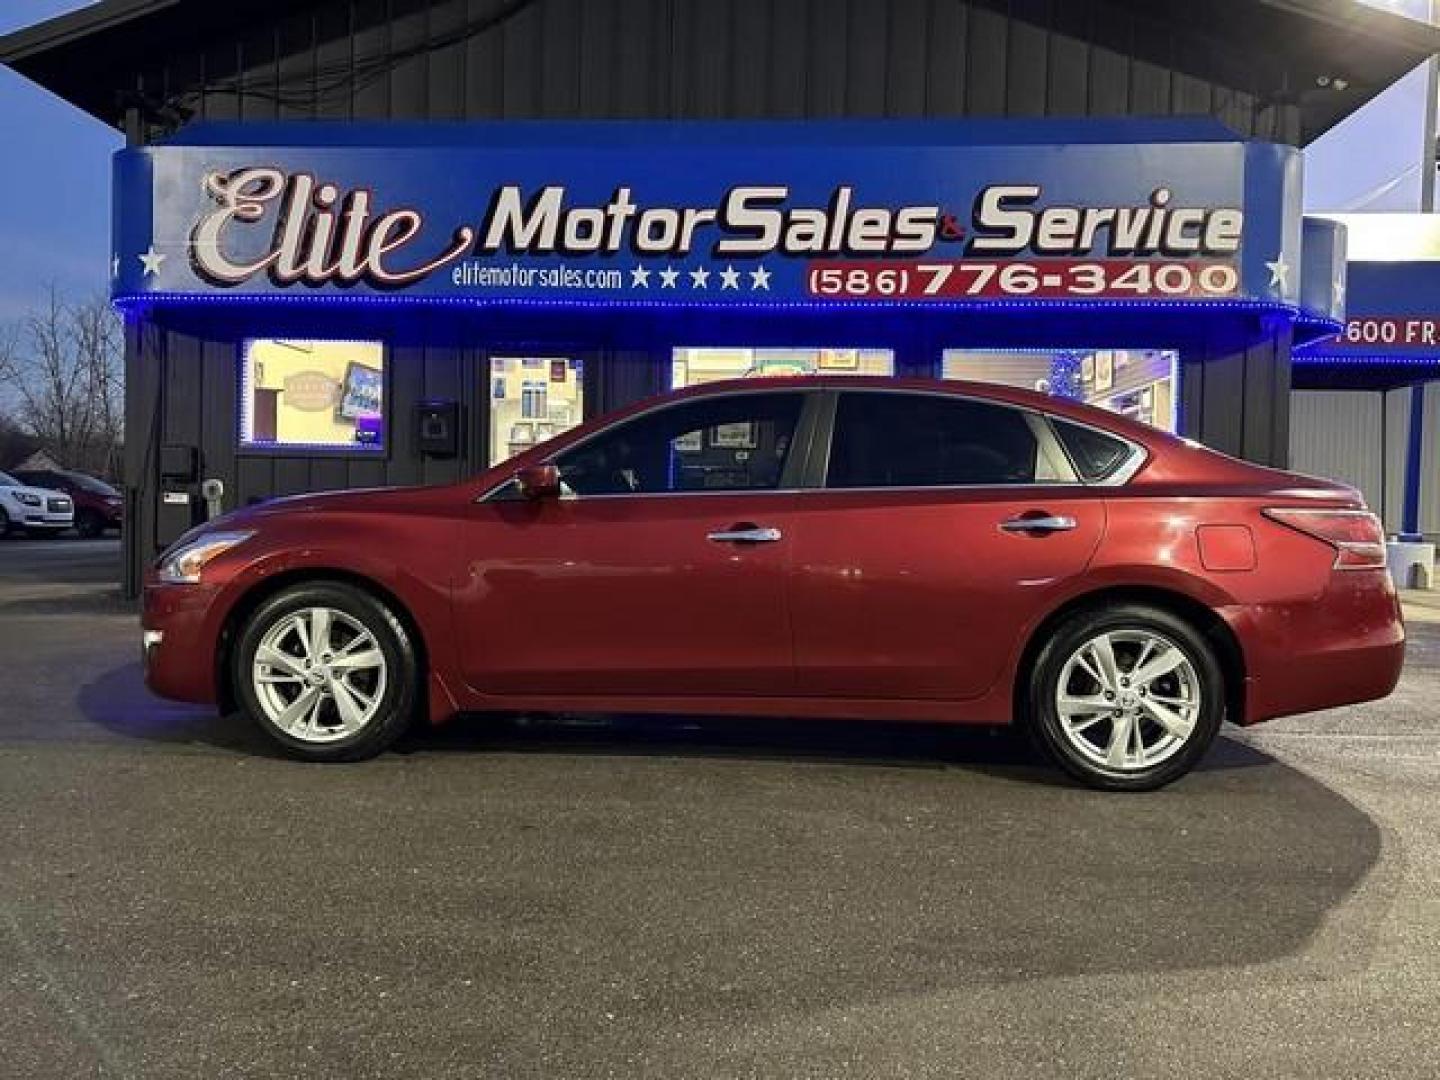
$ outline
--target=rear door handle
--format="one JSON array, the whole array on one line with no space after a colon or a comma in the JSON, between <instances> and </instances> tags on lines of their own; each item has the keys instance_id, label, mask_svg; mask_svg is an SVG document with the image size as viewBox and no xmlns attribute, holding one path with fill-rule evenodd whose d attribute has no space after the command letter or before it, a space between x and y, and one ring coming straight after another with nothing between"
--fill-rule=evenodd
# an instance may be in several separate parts
<instances>
[{"instance_id":1,"label":"rear door handle","mask_svg":"<svg viewBox=\"0 0 1440 1080\"><path fill-rule=\"evenodd\" d=\"M999 527L1003 531L1015 533L1046 532L1044 533L1074 530L1078 526L1075 517L1060 515L1019 516L1002 522Z\"/></svg>"},{"instance_id":2,"label":"rear door handle","mask_svg":"<svg viewBox=\"0 0 1440 1080\"><path fill-rule=\"evenodd\" d=\"M706 536L709 541L719 543L735 543L744 544L777 542L783 537L780 529L772 527L761 527L744 523L733 526L729 529L711 532Z\"/></svg>"}]
</instances>

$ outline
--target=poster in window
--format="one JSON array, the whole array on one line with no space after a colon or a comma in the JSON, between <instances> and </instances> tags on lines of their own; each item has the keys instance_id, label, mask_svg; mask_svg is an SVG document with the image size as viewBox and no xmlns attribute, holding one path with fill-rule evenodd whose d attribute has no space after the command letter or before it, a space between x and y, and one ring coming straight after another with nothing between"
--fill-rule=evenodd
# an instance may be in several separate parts
<instances>
[{"instance_id":1,"label":"poster in window","mask_svg":"<svg viewBox=\"0 0 1440 1080\"><path fill-rule=\"evenodd\" d=\"M1113 354L1108 351L1103 351L1096 354L1095 383L1096 391L1103 391L1108 390L1113 386L1114 378Z\"/></svg>"},{"instance_id":2,"label":"poster in window","mask_svg":"<svg viewBox=\"0 0 1440 1080\"><path fill-rule=\"evenodd\" d=\"M549 378L550 382L563 384L567 381L568 367L567 361L563 359L557 359L550 362L550 371Z\"/></svg>"},{"instance_id":3,"label":"poster in window","mask_svg":"<svg viewBox=\"0 0 1440 1080\"><path fill-rule=\"evenodd\" d=\"M854 371L859 369L859 349L824 349L819 352L817 365L820 370L831 370Z\"/></svg>"},{"instance_id":4,"label":"poster in window","mask_svg":"<svg viewBox=\"0 0 1440 1080\"><path fill-rule=\"evenodd\" d=\"M736 449L753 449L756 445L755 427L752 423L743 422L739 423L720 424L711 429L710 445L715 448Z\"/></svg>"},{"instance_id":5,"label":"poster in window","mask_svg":"<svg viewBox=\"0 0 1440 1080\"><path fill-rule=\"evenodd\" d=\"M362 415L379 415L382 409L383 397L383 372L379 369L352 361L347 367L343 381L340 401L337 407L337 416L352 421Z\"/></svg>"},{"instance_id":6,"label":"poster in window","mask_svg":"<svg viewBox=\"0 0 1440 1080\"><path fill-rule=\"evenodd\" d=\"M703 433L701 428L681 435L672 440L672 445L675 452L680 453L699 453L703 448L702 437Z\"/></svg>"}]
</instances>

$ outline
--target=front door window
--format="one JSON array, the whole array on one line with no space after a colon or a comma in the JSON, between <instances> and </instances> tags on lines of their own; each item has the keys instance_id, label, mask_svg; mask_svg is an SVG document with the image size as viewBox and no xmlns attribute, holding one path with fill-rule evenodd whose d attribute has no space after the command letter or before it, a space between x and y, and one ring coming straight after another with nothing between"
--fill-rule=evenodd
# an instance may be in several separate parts
<instances>
[{"instance_id":1,"label":"front door window","mask_svg":"<svg viewBox=\"0 0 1440 1080\"><path fill-rule=\"evenodd\" d=\"M570 492L581 496L628 494L773 490L781 486L805 395L796 392L741 393L662 407L606 431L562 455L557 461L563 482Z\"/></svg>"}]
</instances>

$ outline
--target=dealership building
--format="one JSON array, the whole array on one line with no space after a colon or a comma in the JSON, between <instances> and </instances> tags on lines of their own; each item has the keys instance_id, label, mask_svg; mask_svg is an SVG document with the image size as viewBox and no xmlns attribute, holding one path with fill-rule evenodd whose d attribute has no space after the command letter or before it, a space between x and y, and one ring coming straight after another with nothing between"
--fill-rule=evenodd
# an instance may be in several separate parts
<instances>
[{"instance_id":1,"label":"dealership building","mask_svg":"<svg viewBox=\"0 0 1440 1080\"><path fill-rule=\"evenodd\" d=\"M114 164L113 297L126 319L127 586L156 551L210 512L286 494L336 487L445 482L483 470L587 418L666 389L725 378L818 372L992 380L1084 399L1263 463L1288 464L1295 388L1374 391L1387 417L1440 350L1382 338L1392 299L1440 307L1432 293L1373 280L1349 288L1345 223L1302 214L1302 148L1440 48L1440 34L1412 21L1347 3L1223 0L323 0L219 5L191 0L106 0L0 40L0 60L126 134ZM713 445L685 446L689 467L718 473L755 448L731 432ZM1345 332L1346 302L1365 290L1377 328Z\"/></svg>"}]
</instances>

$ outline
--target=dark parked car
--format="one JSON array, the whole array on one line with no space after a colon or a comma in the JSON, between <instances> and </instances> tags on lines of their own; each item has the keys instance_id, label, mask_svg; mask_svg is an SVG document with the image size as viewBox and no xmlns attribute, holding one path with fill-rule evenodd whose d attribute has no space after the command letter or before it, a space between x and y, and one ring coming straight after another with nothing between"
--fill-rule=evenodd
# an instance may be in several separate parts
<instances>
[{"instance_id":1,"label":"dark parked car","mask_svg":"<svg viewBox=\"0 0 1440 1080\"><path fill-rule=\"evenodd\" d=\"M121 529L123 522L123 497L114 487L102 480L82 473L69 470L20 470L13 473L22 482L35 486L64 492L72 498L75 510L74 523L77 533L84 537L97 537L107 528Z\"/></svg>"},{"instance_id":2,"label":"dark parked car","mask_svg":"<svg viewBox=\"0 0 1440 1080\"><path fill-rule=\"evenodd\" d=\"M238 704L292 755L315 760L361 759L389 747L416 712L436 722L462 711L635 711L900 719L1023 726L1059 765L1089 784L1110 789L1153 789L1192 768L1226 719L1241 724L1385 696L1397 684L1405 637L1378 521L1351 487L1243 463L1113 414L1029 392L963 383L820 378L708 384L589 423L471 479L450 486L298 496L233 512L185 535L147 573L143 620L147 681L158 693L185 700Z\"/></svg>"}]
</instances>

